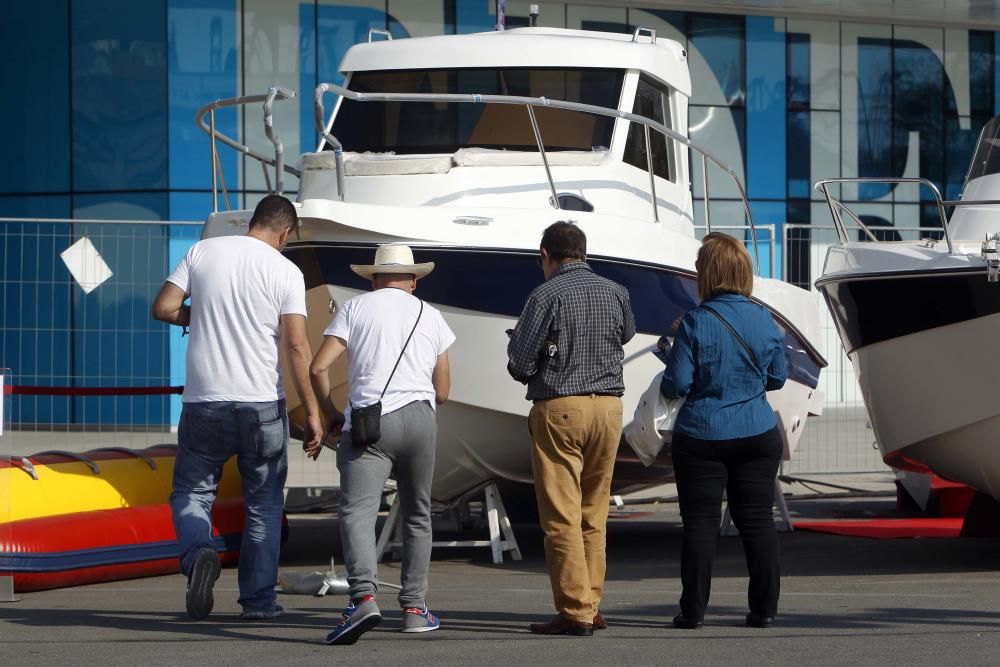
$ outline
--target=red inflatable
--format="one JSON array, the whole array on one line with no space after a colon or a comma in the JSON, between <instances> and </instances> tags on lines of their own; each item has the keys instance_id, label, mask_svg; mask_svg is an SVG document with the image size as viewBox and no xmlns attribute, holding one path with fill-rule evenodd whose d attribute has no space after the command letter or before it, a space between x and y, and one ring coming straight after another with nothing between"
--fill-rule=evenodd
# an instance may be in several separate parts
<instances>
[{"instance_id":1,"label":"red inflatable","mask_svg":"<svg viewBox=\"0 0 1000 667\"><path fill-rule=\"evenodd\" d=\"M15 521L4 525L0 531L0 576L13 575L15 591L32 591L179 572L177 544L169 505L164 503L119 509L102 510ZM235 564L238 559L244 523L244 509L242 498L218 499L213 509L213 533L215 545L225 564Z\"/></svg>"}]
</instances>

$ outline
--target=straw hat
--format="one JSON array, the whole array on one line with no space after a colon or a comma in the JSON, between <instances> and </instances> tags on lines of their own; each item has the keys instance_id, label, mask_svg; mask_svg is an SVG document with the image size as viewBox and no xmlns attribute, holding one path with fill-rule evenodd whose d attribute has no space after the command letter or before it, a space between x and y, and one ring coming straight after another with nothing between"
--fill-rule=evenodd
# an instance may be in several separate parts
<instances>
[{"instance_id":1,"label":"straw hat","mask_svg":"<svg viewBox=\"0 0 1000 667\"><path fill-rule=\"evenodd\" d=\"M427 262L418 264L414 263L412 251L409 246L401 244L385 244L379 246L376 251L374 263L370 265L360 265L352 264L351 269L358 275L365 278L370 278L376 274L412 274L417 278L422 278L431 272L436 265L432 262Z\"/></svg>"}]
</instances>

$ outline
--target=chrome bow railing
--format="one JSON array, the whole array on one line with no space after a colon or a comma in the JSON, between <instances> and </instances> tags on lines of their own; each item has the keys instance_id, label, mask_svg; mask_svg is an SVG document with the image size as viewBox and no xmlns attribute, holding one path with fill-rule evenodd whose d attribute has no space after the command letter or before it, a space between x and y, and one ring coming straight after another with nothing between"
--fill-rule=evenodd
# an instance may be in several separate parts
<instances>
[{"instance_id":1,"label":"chrome bow railing","mask_svg":"<svg viewBox=\"0 0 1000 667\"><path fill-rule=\"evenodd\" d=\"M926 178L906 177L848 177L825 179L818 181L813 188L822 194L828 203L837 233L842 243L851 241L842 213L846 214L871 242L880 242L875 234L848 205L830 193L828 186L838 184L911 184L927 187L933 195L941 224L942 233L950 254L955 254L954 246L949 227L949 219L946 207L956 208L962 206L985 205L1000 205L1000 200L944 200L935 184Z\"/></svg>"},{"instance_id":2,"label":"chrome bow railing","mask_svg":"<svg viewBox=\"0 0 1000 667\"><path fill-rule=\"evenodd\" d=\"M689 138L658 122L640 115L606 107L546 98L488 94L402 93L356 92L335 83L321 83L314 91L314 116L316 127L323 139L334 151L338 194L343 201L345 192L342 143L332 134L332 117L327 120L322 98L328 91L356 102L407 102L493 104L520 105L526 107L552 195L550 202L558 210L559 204L555 186L534 112L534 107L546 107L622 119L643 125L654 222L659 222L655 185L649 141L650 128L702 155L703 195L707 229L711 231L710 199L708 177L708 162L713 163L733 180L740 195L751 234L756 270L759 275L760 265L755 227L744 185L735 172L707 150L693 142Z\"/></svg>"},{"instance_id":3,"label":"chrome bow railing","mask_svg":"<svg viewBox=\"0 0 1000 667\"><path fill-rule=\"evenodd\" d=\"M217 100L201 107L196 114L196 125L210 136L211 148L213 212L217 212L218 181L221 180L223 194L227 209L230 208L227 188L216 145L217 140L260 162L268 192L282 194L284 185L283 176L286 172L298 177L302 174L299 170L284 163L283 146L273 126L272 106L275 101L290 100L296 97L295 92L278 86L272 86L265 94L245 96ZM218 109L255 103L263 102L263 115L265 134L274 147L274 158L269 157L247 146L217 130L215 124L215 111ZM267 170L268 165L275 169L275 184L272 190L270 177ZM209 120L207 125L204 118L207 113Z\"/></svg>"}]
</instances>

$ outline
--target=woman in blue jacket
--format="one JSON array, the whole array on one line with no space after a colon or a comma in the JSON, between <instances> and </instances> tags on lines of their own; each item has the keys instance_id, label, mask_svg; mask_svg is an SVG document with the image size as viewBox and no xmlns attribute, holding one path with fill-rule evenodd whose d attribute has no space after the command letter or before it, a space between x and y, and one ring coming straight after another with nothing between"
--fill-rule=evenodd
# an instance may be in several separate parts
<instances>
[{"instance_id":1,"label":"woman in blue jacket","mask_svg":"<svg viewBox=\"0 0 1000 667\"><path fill-rule=\"evenodd\" d=\"M772 516L775 480L784 446L765 392L781 388L787 377L782 335L767 309L750 300L753 284L753 271L750 257L742 242L726 234L713 233L705 236L696 261L701 304L681 319L662 379L661 392L666 398L687 397L677 417L672 440L672 457L683 523L681 612L672 620L675 628L701 628L709 596L723 492L727 495L730 513L742 539L750 577L748 626L770 627L777 610L780 584L778 542Z\"/></svg>"}]
</instances>

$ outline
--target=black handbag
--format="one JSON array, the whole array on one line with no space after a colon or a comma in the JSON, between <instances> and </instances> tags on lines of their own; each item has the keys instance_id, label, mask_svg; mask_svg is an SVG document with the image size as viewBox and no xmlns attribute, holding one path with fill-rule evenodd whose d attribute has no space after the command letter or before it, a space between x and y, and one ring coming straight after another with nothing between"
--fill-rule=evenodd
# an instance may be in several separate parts
<instances>
[{"instance_id":1,"label":"black handbag","mask_svg":"<svg viewBox=\"0 0 1000 667\"><path fill-rule=\"evenodd\" d=\"M370 405L361 407L351 405L351 445L360 448L367 447L378 442L381 436L380 421L382 410L382 399L410 341L421 318L424 304L421 300L417 319L408 337L392 370L378 401Z\"/></svg>"}]
</instances>

